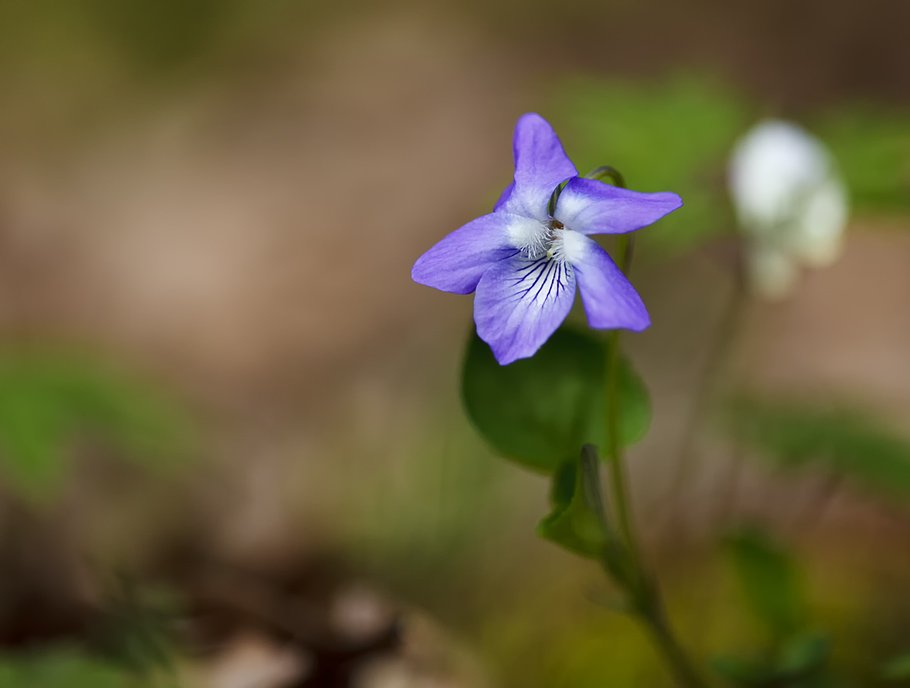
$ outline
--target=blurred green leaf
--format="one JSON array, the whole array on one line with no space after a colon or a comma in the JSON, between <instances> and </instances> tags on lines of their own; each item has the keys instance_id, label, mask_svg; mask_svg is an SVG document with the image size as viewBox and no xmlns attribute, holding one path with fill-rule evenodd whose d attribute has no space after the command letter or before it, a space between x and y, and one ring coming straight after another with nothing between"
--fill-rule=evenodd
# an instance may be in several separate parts
<instances>
[{"instance_id":1,"label":"blurred green leaf","mask_svg":"<svg viewBox=\"0 0 910 688\"><path fill-rule=\"evenodd\" d=\"M50 652L0 657L0 688L123 688L137 685L121 671L98 660L90 658L73 650L61 650Z\"/></svg>"},{"instance_id":2,"label":"blurred green leaf","mask_svg":"<svg viewBox=\"0 0 910 688\"><path fill-rule=\"evenodd\" d=\"M910 681L910 653L905 653L893 658L886 663L883 667L881 673L882 678L888 681Z\"/></svg>"},{"instance_id":3,"label":"blurred green leaf","mask_svg":"<svg viewBox=\"0 0 910 688\"><path fill-rule=\"evenodd\" d=\"M605 419L604 386L606 358L605 343L594 334L563 328L556 332L534 357L503 366L497 363L487 344L474 335L469 343L463 369L462 392L468 416L485 440L499 453L533 469L554 472L567 457L575 456L584 443L605 447ZM623 360L620 367L619 391L622 404L620 423L622 444L627 445L639 440L646 432L650 421L650 403L646 389L627 361Z\"/></svg>"},{"instance_id":4,"label":"blurred green leaf","mask_svg":"<svg viewBox=\"0 0 910 688\"><path fill-rule=\"evenodd\" d=\"M174 632L179 615L180 606L176 596L166 589L143 588L130 578L120 577L104 602L101 615L91 630L88 644L96 653L141 676L151 676L155 670L173 671L173 660L176 644Z\"/></svg>"},{"instance_id":5,"label":"blurred green leaf","mask_svg":"<svg viewBox=\"0 0 910 688\"><path fill-rule=\"evenodd\" d=\"M766 625L775 639L787 638L806 624L806 605L802 583L793 562L787 552L780 546L772 541L768 535L757 529L744 529L728 537L725 544L739 579L746 599L756 617Z\"/></svg>"},{"instance_id":6,"label":"blurred green leaf","mask_svg":"<svg viewBox=\"0 0 910 688\"><path fill-rule=\"evenodd\" d=\"M712 659L712 666L715 672L734 685L746 688L758 688L769 685L775 678L774 669L761 662L734 656L725 655Z\"/></svg>"},{"instance_id":7,"label":"blurred green leaf","mask_svg":"<svg viewBox=\"0 0 910 688\"><path fill-rule=\"evenodd\" d=\"M859 209L882 210L910 210L910 111L888 110L878 107L849 106L828 114L818 122L817 133L830 147L847 184L853 205Z\"/></svg>"},{"instance_id":8,"label":"blurred green leaf","mask_svg":"<svg viewBox=\"0 0 910 688\"><path fill-rule=\"evenodd\" d=\"M778 670L782 675L794 677L812 675L825 666L830 654L830 640L826 635L812 632L807 632L793 636L784 643L780 650L777 666Z\"/></svg>"},{"instance_id":9,"label":"blurred green leaf","mask_svg":"<svg viewBox=\"0 0 910 688\"><path fill-rule=\"evenodd\" d=\"M686 76L649 84L621 80L573 79L559 91L558 130L564 131L569 150L582 173L599 165L612 165L622 172L632 189L643 191L674 191L682 196L686 207L637 235L645 246L671 251L686 249L730 227L731 217L724 184L727 157L735 141L747 128L750 122L743 100L709 79Z\"/></svg>"},{"instance_id":10,"label":"blurred green leaf","mask_svg":"<svg viewBox=\"0 0 910 688\"><path fill-rule=\"evenodd\" d=\"M905 499L910 498L910 442L868 415L854 410L824 406L812 406L742 398L731 404L728 418L730 430L737 439L770 457L781 466L794 468L813 465L849 479L878 492Z\"/></svg>"},{"instance_id":11,"label":"blurred green leaf","mask_svg":"<svg viewBox=\"0 0 910 688\"><path fill-rule=\"evenodd\" d=\"M88 440L116 447L129 458L156 465L183 454L188 446L189 433L185 418L172 401L155 389L96 361L55 354L0 355L0 466L17 488L33 495L51 493L64 475L68 466L66 458L75 441Z\"/></svg>"},{"instance_id":12,"label":"blurred green leaf","mask_svg":"<svg viewBox=\"0 0 910 688\"><path fill-rule=\"evenodd\" d=\"M835 685L831 682L827 666L831 644L826 636L816 633L804 633L795 635L786 640L777 651L760 658L746 658L735 656L724 656L715 658L712 664L716 672L733 684L745 688L777 688L784 686L791 688L821 688Z\"/></svg>"},{"instance_id":13,"label":"blurred green leaf","mask_svg":"<svg viewBox=\"0 0 910 688\"><path fill-rule=\"evenodd\" d=\"M722 657L715 662L715 669L733 684L745 688L776 688L780 686L795 688L821 688L833 685L828 669L830 643L827 636L807 629L809 622L808 606L802 577L789 553L766 533L756 528L745 528L726 538L725 545L741 584L744 595L754 616L762 622L769 632L770 650L757 657Z\"/></svg>"}]
</instances>

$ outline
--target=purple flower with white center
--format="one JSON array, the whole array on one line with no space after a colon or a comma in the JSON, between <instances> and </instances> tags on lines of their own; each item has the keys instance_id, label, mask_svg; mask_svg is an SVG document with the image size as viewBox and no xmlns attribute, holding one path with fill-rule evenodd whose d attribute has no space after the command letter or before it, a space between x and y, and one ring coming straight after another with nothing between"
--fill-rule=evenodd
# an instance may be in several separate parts
<instances>
[{"instance_id":1,"label":"purple flower with white center","mask_svg":"<svg viewBox=\"0 0 910 688\"><path fill-rule=\"evenodd\" d=\"M515 176L490 214L477 218L448 235L416 261L411 276L417 282L449 293L466 294L475 292L474 314L478 335L489 344L498 362L503 365L532 356L558 328L572 308L577 285L589 323L593 328L641 331L650 326L650 317L639 295L605 250L587 235L624 233L643 228L683 205L677 193L639 193L579 176L551 126L540 115L529 113L519 118L514 135ZM565 182L552 215L548 212L551 194Z\"/></svg>"}]
</instances>

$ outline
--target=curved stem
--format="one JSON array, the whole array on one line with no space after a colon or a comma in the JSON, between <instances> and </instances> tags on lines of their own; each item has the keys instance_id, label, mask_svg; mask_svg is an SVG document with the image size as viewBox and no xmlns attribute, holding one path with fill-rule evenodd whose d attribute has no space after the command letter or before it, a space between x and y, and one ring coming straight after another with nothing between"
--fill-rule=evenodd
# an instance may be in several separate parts
<instances>
[{"instance_id":1,"label":"curved stem","mask_svg":"<svg viewBox=\"0 0 910 688\"><path fill-rule=\"evenodd\" d=\"M614 185L622 188L626 188L625 180L622 174L614 167L607 165L603 165L596 168L586 175L587 178L594 179L600 181L608 181Z\"/></svg>"},{"instance_id":2,"label":"curved stem","mask_svg":"<svg viewBox=\"0 0 910 688\"><path fill-rule=\"evenodd\" d=\"M661 607L655 610L653 615L645 619L655 643L681 686L688 688L705 688L706 684L690 661L688 656L677 640L671 628Z\"/></svg>"}]
</instances>

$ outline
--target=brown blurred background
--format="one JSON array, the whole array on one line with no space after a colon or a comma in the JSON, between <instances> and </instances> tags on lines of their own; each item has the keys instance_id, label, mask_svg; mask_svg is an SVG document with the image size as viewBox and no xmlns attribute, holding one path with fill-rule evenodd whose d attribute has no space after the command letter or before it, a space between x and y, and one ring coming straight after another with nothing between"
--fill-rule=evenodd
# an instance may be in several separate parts
<instances>
[{"instance_id":1,"label":"brown blurred background","mask_svg":"<svg viewBox=\"0 0 910 688\"><path fill-rule=\"evenodd\" d=\"M627 122L647 121L672 141L703 137L674 108L703 121L716 110L728 143L762 115L795 117L829 140L850 182L859 179L845 254L837 266L804 276L797 293L783 304L746 301L714 392L745 389L858 403L899 430L910 420L910 270L910 99L910 4L885 0L566 2L368 2L36 0L0 3L0 320L9 364L48 351L117 368L166 396L194 437L177 461L121 462L128 449L64 435L52 487L3 481L0 634L15 671L23 671L21 652L82 645L115 574L175 593L181 610L212 616L216 639L175 653L185 685L249 686L296 685L329 650L276 640L276 620L260 611L262 594L306 599L317 639L329 609L353 605L355 621L400 615L407 642L362 650L370 662L387 662L356 685L668 685L640 632L602 606L598 573L532 536L546 508L546 481L492 456L470 429L458 402L458 368L470 323L471 299L435 293L410 282L410 265L432 242L489 207L511 177L510 136L516 116L532 109L551 119L578 165L607 163L634 170L640 144L624 146L620 160L605 160L613 143L644 141L654 177L626 175L642 191L696 187L709 195L690 240L644 243L633 278L653 313L654 328L625 342L653 394L652 434L630 456L640 522L683 629L706 658L733 637L749 648L753 631L731 617L736 592L714 550L719 504L737 491L725 523L756 517L800 551L818 612L840 642L838 661L858 685L872 685L870 663L907 647L910 624L907 506L812 472L784 476L756 461L729 483L729 445L710 419L696 427L699 471L673 500L677 530L667 544L664 504L676 490L674 468L733 288L730 269L733 229L723 190L725 139L663 167L664 140L610 126L613 102ZM279 677L242 679L253 665ZM355 685L346 678L322 678L322 685Z\"/></svg>"}]
</instances>

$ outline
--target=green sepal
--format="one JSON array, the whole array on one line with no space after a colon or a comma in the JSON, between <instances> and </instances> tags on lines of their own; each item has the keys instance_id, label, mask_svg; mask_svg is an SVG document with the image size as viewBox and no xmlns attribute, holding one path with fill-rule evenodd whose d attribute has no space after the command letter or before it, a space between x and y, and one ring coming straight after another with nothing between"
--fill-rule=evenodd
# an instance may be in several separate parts
<instances>
[{"instance_id":1,"label":"green sepal","mask_svg":"<svg viewBox=\"0 0 910 688\"><path fill-rule=\"evenodd\" d=\"M580 460L576 459L562 464L553 476L552 481L551 496L552 510L538 525L537 532L540 536L574 553L589 558L598 559L602 557L607 544L605 526L596 510L585 497L584 473L581 469Z\"/></svg>"}]
</instances>

